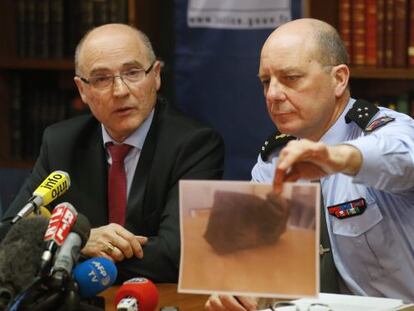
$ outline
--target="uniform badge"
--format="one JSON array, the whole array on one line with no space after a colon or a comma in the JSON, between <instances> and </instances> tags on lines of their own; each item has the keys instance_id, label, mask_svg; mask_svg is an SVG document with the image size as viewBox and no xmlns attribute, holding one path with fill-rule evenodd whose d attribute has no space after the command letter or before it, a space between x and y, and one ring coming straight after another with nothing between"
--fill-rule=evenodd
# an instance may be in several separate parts
<instances>
[{"instance_id":1,"label":"uniform badge","mask_svg":"<svg viewBox=\"0 0 414 311\"><path fill-rule=\"evenodd\" d=\"M384 116L374 120L365 128L365 132L371 132L378 128L383 126L390 122L394 121L396 119L388 116Z\"/></svg>"},{"instance_id":2,"label":"uniform badge","mask_svg":"<svg viewBox=\"0 0 414 311\"><path fill-rule=\"evenodd\" d=\"M363 213L365 211L366 207L366 202L364 198L361 198L343 203L336 205L329 206L328 209L329 214L334 216L339 219L347 218L353 216L359 215Z\"/></svg>"}]
</instances>

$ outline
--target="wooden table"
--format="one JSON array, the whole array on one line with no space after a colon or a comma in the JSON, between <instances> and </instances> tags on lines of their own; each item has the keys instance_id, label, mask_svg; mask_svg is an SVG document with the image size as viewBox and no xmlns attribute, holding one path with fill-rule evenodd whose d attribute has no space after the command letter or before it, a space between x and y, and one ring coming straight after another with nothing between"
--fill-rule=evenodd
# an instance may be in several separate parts
<instances>
[{"instance_id":1,"label":"wooden table","mask_svg":"<svg viewBox=\"0 0 414 311\"><path fill-rule=\"evenodd\" d=\"M177 284L156 284L159 291L159 302L157 310L164 306L173 306L178 307L180 311L196 311L203 310L205 301L207 300L208 296L204 295L187 294L183 294L177 293ZM104 297L106 302L106 311L112 311L117 310L114 301L115 293L119 286L114 286L103 292L100 296Z\"/></svg>"}]
</instances>

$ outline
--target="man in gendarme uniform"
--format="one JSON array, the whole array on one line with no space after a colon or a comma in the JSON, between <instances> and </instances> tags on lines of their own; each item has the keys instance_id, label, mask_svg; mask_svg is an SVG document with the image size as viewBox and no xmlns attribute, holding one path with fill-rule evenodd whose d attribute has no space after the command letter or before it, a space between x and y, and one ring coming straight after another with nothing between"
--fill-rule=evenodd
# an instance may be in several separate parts
<instances>
[{"instance_id":1,"label":"man in gendarme uniform","mask_svg":"<svg viewBox=\"0 0 414 311\"><path fill-rule=\"evenodd\" d=\"M350 97L348 58L345 48L335 29L323 22L312 19L299 19L282 25L269 36L262 49L259 72L259 77L263 85L267 108L270 116L280 133L297 137L281 147L278 143L264 149L252 171L253 181L268 183L273 181L276 193L281 193L284 181L295 181L299 179L320 180L322 191L324 210L335 265L339 273L339 288L341 293L396 298L414 302L414 254L414 122L409 116ZM257 299L245 297L213 296L206 303L206 310L256 310Z\"/></svg>"}]
</instances>

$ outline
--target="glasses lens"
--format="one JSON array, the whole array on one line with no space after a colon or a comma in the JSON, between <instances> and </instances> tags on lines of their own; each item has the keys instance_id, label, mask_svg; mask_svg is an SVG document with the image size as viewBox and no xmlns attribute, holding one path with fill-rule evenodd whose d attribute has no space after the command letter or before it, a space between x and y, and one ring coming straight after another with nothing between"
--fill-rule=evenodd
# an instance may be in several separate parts
<instances>
[{"instance_id":1,"label":"glasses lens","mask_svg":"<svg viewBox=\"0 0 414 311\"><path fill-rule=\"evenodd\" d=\"M90 84L94 87L100 89L106 88L110 86L112 86L111 85L113 81L113 76L98 76L94 77L91 77L89 80Z\"/></svg>"},{"instance_id":2,"label":"glasses lens","mask_svg":"<svg viewBox=\"0 0 414 311\"><path fill-rule=\"evenodd\" d=\"M123 73L122 74L123 79L124 79L130 82L138 82L143 79L145 75L145 70L133 69Z\"/></svg>"},{"instance_id":3,"label":"glasses lens","mask_svg":"<svg viewBox=\"0 0 414 311\"><path fill-rule=\"evenodd\" d=\"M328 305L321 303L313 303L309 305L308 310L309 311L332 311L332 309Z\"/></svg>"},{"instance_id":4,"label":"glasses lens","mask_svg":"<svg viewBox=\"0 0 414 311\"><path fill-rule=\"evenodd\" d=\"M290 302L281 301L279 302L274 303L272 307L271 308L272 310L283 311L299 311L299 309L294 303Z\"/></svg>"},{"instance_id":5,"label":"glasses lens","mask_svg":"<svg viewBox=\"0 0 414 311\"><path fill-rule=\"evenodd\" d=\"M127 82L136 83L142 80L145 76L145 71L142 69L131 69L131 70L124 72L121 73L120 76L107 75L103 76L96 76L92 77L89 79L89 83L94 87L98 89L105 89L111 87L114 81L115 76L116 77L120 77L125 84Z\"/></svg>"}]
</instances>

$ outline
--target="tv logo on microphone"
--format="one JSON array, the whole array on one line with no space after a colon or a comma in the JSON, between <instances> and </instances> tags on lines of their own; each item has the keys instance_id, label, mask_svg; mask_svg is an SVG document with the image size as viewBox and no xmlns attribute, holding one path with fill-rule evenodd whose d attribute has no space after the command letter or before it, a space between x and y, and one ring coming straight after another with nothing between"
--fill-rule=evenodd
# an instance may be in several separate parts
<instances>
[{"instance_id":1,"label":"tv logo on microphone","mask_svg":"<svg viewBox=\"0 0 414 311\"><path fill-rule=\"evenodd\" d=\"M40 185L39 189L41 192L41 188L44 188L48 190L51 190L51 195L53 199L57 197L68 189L68 185L66 176L60 173L55 173L52 175L48 176L48 178Z\"/></svg>"},{"instance_id":2,"label":"tv logo on microphone","mask_svg":"<svg viewBox=\"0 0 414 311\"><path fill-rule=\"evenodd\" d=\"M149 283L149 280L145 278L141 277L134 277L136 278L132 278L124 282L124 284L135 283Z\"/></svg>"},{"instance_id":3,"label":"tv logo on microphone","mask_svg":"<svg viewBox=\"0 0 414 311\"><path fill-rule=\"evenodd\" d=\"M46 241L54 239L58 245L62 245L64 241L68 235L70 231L72 226L76 220L77 216L70 208L63 203L57 206L56 206L51 217L49 221L49 225L46 232L44 236L44 240Z\"/></svg>"},{"instance_id":4,"label":"tv logo on microphone","mask_svg":"<svg viewBox=\"0 0 414 311\"><path fill-rule=\"evenodd\" d=\"M89 274L87 274L91 277L91 281L95 283L99 283L103 285L103 286L107 286L111 281L111 279L105 268L100 261L93 261L91 262L92 266L96 269L91 270Z\"/></svg>"}]
</instances>

